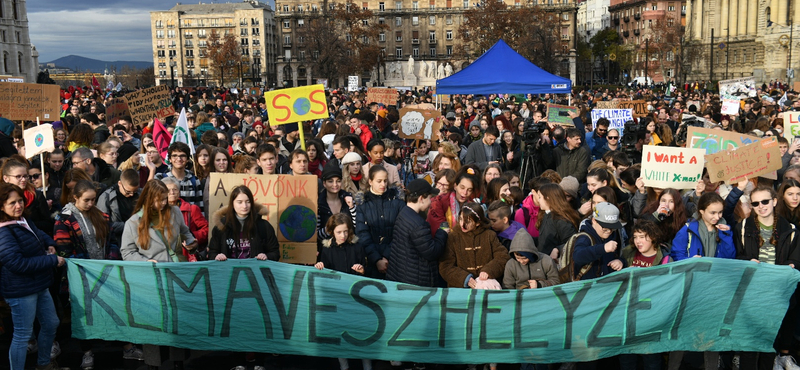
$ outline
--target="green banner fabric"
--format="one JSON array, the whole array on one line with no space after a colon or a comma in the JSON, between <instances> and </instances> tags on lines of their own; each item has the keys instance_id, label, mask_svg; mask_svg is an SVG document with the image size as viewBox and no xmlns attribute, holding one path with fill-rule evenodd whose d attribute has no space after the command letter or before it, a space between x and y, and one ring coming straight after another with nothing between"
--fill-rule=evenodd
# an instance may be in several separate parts
<instances>
[{"instance_id":1,"label":"green banner fabric","mask_svg":"<svg viewBox=\"0 0 800 370\"><path fill-rule=\"evenodd\" d=\"M73 335L80 339L117 340L207 350L226 350L439 363L536 363L589 361L622 353L656 353L677 350L710 351L735 350L769 352L800 276L800 272L789 267L713 258L694 258L653 268L627 269L598 279L565 284L550 288L521 290L485 290L425 288L294 265L250 259L191 263L155 263L81 260L69 260L68 275L71 299Z\"/></svg>"}]
</instances>

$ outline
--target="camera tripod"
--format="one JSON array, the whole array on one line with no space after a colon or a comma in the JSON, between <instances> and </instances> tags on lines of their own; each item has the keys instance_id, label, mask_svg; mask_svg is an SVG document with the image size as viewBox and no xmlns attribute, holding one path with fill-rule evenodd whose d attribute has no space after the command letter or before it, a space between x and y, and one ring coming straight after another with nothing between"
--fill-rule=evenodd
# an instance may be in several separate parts
<instances>
[{"instance_id":1,"label":"camera tripod","mask_svg":"<svg viewBox=\"0 0 800 370\"><path fill-rule=\"evenodd\" d=\"M531 189L527 189L527 181L539 175L535 165L539 162L539 155L538 148L539 144L538 141L534 143L523 143L524 147L522 151L523 156L520 162L519 177L520 175L520 185L524 190L528 191Z\"/></svg>"}]
</instances>

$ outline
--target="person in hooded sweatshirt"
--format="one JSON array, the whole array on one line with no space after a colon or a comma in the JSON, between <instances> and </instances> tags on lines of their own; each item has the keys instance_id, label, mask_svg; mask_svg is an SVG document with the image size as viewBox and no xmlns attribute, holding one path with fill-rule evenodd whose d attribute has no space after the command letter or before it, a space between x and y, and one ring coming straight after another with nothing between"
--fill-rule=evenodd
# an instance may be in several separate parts
<instances>
[{"instance_id":1,"label":"person in hooded sweatshirt","mask_svg":"<svg viewBox=\"0 0 800 370\"><path fill-rule=\"evenodd\" d=\"M601 202L596 205L591 217L580 224L579 232L589 234L578 237L575 241L573 259L578 280L591 279L609 274L614 271L618 271L625 267L625 262L619 255L619 247L627 244L619 230L622 226L619 217L619 208L607 202ZM583 272L585 266L590 267Z\"/></svg>"}]
</instances>

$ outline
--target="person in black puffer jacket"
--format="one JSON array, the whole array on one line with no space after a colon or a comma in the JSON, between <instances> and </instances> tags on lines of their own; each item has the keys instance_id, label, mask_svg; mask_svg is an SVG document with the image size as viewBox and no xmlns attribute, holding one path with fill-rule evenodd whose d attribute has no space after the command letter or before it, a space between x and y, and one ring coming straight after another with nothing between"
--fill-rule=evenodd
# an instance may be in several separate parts
<instances>
[{"instance_id":1,"label":"person in black puffer jacket","mask_svg":"<svg viewBox=\"0 0 800 370\"><path fill-rule=\"evenodd\" d=\"M350 192L342 190L342 171L331 168L323 170L322 179L323 186L318 195L318 215L317 220L318 242L318 251L322 246L321 241L333 237L326 232L326 226L329 218L334 215L332 208L338 206L339 212L348 213L351 217L354 228L356 217L356 207Z\"/></svg>"},{"instance_id":2,"label":"person in black puffer jacket","mask_svg":"<svg viewBox=\"0 0 800 370\"><path fill-rule=\"evenodd\" d=\"M424 179L416 179L409 184L406 196L406 206L400 211L394 226L394 237L390 249L389 264L386 276L387 280L427 287L445 287L444 283L439 274L438 264L439 258L446 248L447 234L442 228L437 230L434 237L429 231L430 226L420 213L425 212L430 206L432 197L438 193L438 189L432 188Z\"/></svg>"},{"instance_id":3,"label":"person in black puffer jacket","mask_svg":"<svg viewBox=\"0 0 800 370\"><path fill-rule=\"evenodd\" d=\"M368 261L366 268L366 276L376 278L383 279L387 270L394 225L398 214L405 204L399 191L395 188L388 188L388 172L381 166L373 166L369 172L369 189L365 192L358 192L356 198L357 209L356 218L356 234L367 255Z\"/></svg>"}]
</instances>

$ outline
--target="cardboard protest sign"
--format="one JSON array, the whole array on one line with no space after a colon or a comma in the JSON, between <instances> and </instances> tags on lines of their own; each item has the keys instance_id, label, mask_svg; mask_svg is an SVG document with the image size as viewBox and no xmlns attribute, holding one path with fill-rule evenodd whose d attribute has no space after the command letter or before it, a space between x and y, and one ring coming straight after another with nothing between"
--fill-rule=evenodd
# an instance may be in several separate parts
<instances>
[{"instance_id":1,"label":"cardboard protest sign","mask_svg":"<svg viewBox=\"0 0 800 370\"><path fill-rule=\"evenodd\" d=\"M591 114L593 127L596 127L597 121L601 118L606 118L610 121L609 129L617 129L622 134L626 122L634 120L633 119L632 109L592 109Z\"/></svg>"},{"instance_id":2,"label":"cardboard protest sign","mask_svg":"<svg viewBox=\"0 0 800 370\"><path fill-rule=\"evenodd\" d=\"M254 259L235 259L186 263L154 263L68 258L66 267L72 311L72 335L78 339L96 338L212 351L263 352L349 358L363 358L445 364L524 361L540 363L587 362L620 354L702 350L770 352L800 275L800 271L784 266L721 258L691 258L647 268L627 268L599 278L535 289L483 290L476 289L420 287L329 270ZM532 316L530 307L548 307Z\"/></svg>"},{"instance_id":3,"label":"cardboard protest sign","mask_svg":"<svg viewBox=\"0 0 800 370\"><path fill-rule=\"evenodd\" d=\"M740 101L731 99L723 99L722 102L721 114L730 115L738 115L740 107Z\"/></svg>"},{"instance_id":4,"label":"cardboard protest sign","mask_svg":"<svg viewBox=\"0 0 800 370\"><path fill-rule=\"evenodd\" d=\"M271 125L278 125L303 121L325 118L329 117L324 88L321 84L308 86L269 91L264 93L267 109Z\"/></svg>"},{"instance_id":5,"label":"cardboard protest sign","mask_svg":"<svg viewBox=\"0 0 800 370\"><path fill-rule=\"evenodd\" d=\"M780 151L777 138L773 137L741 147L736 150L730 150L722 151L706 156L708 171L711 181L723 181L729 184L733 184L745 179L756 177L763 174L776 171L782 167Z\"/></svg>"},{"instance_id":6,"label":"cardboard protest sign","mask_svg":"<svg viewBox=\"0 0 800 370\"><path fill-rule=\"evenodd\" d=\"M353 92L358 90L359 80L359 76L348 76L348 90L349 92Z\"/></svg>"},{"instance_id":7,"label":"cardboard protest sign","mask_svg":"<svg viewBox=\"0 0 800 370\"><path fill-rule=\"evenodd\" d=\"M642 155L642 167L641 172L646 186L660 188L693 189L702 175L705 161L704 157L705 151L701 149L691 149L661 146L644 145Z\"/></svg>"},{"instance_id":8,"label":"cardboard protest sign","mask_svg":"<svg viewBox=\"0 0 800 370\"><path fill-rule=\"evenodd\" d=\"M783 136L789 140L790 142L796 138L800 138L800 112L795 112L792 111L788 112L784 112L784 125Z\"/></svg>"},{"instance_id":9,"label":"cardboard protest sign","mask_svg":"<svg viewBox=\"0 0 800 370\"><path fill-rule=\"evenodd\" d=\"M144 128L149 122L154 117L162 120L167 117L174 115L176 113L170 96L169 88L165 85L161 85L145 89L131 92L125 95L134 125L138 125Z\"/></svg>"},{"instance_id":10,"label":"cardboard protest sign","mask_svg":"<svg viewBox=\"0 0 800 370\"><path fill-rule=\"evenodd\" d=\"M548 122L554 124L558 124L564 126L570 126L574 125L572 119L569 115L570 111L578 115L578 108L574 107L554 104L548 104L547 107L546 117Z\"/></svg>"},{"instance_id":11,"label":"cardboard protest sign","mask_svg":"<svg viewBox=\"0 0 800 370\"><path fill-rule=\"evenodd\" d=\"M6 118L12 120L35 120L38 116L41 120L52 121L57 120L60 116L61 111L60 96L60 87L57 85L5 82L0 82L0 117Z\"/></svg>"},{"instance_id":12,"label":"cardboard protest sign","mask_svg":"<svg viewBox=\"0 0 800 370\"><path fill-rule=\"evenodd\" d=\"M316 84L320 84L324 86L326 89L328 86L328 79L316 79Z\"/></svg>"},{"instance_id":13,"label":"cardboard protest sign","mask_svg":"<svg viewBox=\"0 0 800 370\"><path fill-rule=\"evenodd\" d=\"M425 110L409 108L404 108L400 110L400 125L399 136L408 139L431 139L433 133L439 130L442 124L442 117L440 112L436 110Z\"/></svg>"},{"instance_id":14,"label":"cardboard protest sign","mask_svg":"<svg viewBox=\"0 0 800 370\"><path fill-rule=\"evenodd\" d=\"M119 121L121 117L131 115L127 101L126 97L119 97L121 98L108 99L106 106L106 121L109 125L110 129Z\"/></svg>"},{"instance_id":15,"label":"cardboard protest sign","mask_svg":"<svg viewBox=\"0 0 800 370\"><path fill-rule=\"evenodd\" d=\"M647 109L647 102L644 100L634 100L632 101L620 101L616 102L617 104L617 109L633 109L633 117L642 117L648 115L649 113Z\"/></svg>"},{"instance_id":16,"label":"cardboard protest sign","mask_svg":"<svg viewBox=\"0 0 800 370\"><path fill-rule=\"evenodd\" d=\"M437 97L438 97L441 104L449 104L451 101L451 95L449 94L437 94L435 89L434 88L433 93L434 98Z\"/></svg>"},{"instance_id":17,"label":"cardboard protest sign","mask_svg":"<svg viewBox=\"0 0 800 370\"><path fill-rule=\"evenodd\" d=\"M47 152L51 152L55 149L52 125L48 123L49 124L43 124L29 128L24 130L23 134L23 138L25 145L25 154L26 158L31 158L41 153Z\"/></svg>"},{"instance_id":18,"label":"cardboard protest sign","mask_svg":"<svg viewBox=\"0 0 800 370\"><path fill-rule=\"evenodd\" d=\"M720 151L733 150L761 140L759 138L735 132L716 129L711 129L689 126L687 133L687 141L686 148L704 149L706 154L713 154Z\"/></svg>"},{"instance_id":19,"label":"cardboard protest sign","mask_svg":"<svg viewBox=\"0 0 800 370\"><path fill-rule=\"evenodd\" d=\"M211 214L221 208L228 205L229 196L233 188L239 185L246 185L253 194L255 203L259 204L267 208L268 213L265 219L273 226L281 248L281 261L286 263L305 264L312 264L316 263L317 244L316 215L318 207L317 201L318 191L318 178L313 175L258 175L215 173L210 174L209 183L209 209Z\"/></svg>"},{"instance_id":20,"label":"cardboard protest sign","mask_svg":"<svg viewBox=\"0 0 800 370\"><path fill-rule=\"evenodd\" d=\"M388 88L368 88L367 93L367 103L375 102L384 104L387 107L391 105L397 105L398 96L398 92L396 89Z\"/></svg>"},{"instance_id":21,"label":"cardboard protest sign","mask_svg":"<svg viewBox=\"0 0 800 370\"><path fill-rule=\"evenodd\" d=\"M618 102L614 101L598 101L596 102L595 103L595 109L616 109L618 106Z\"/></svg>"},{"instance_id":22,"label":"cardboard protest sign","mask_svg":"<svg viewBox=\"0 0 800 370\"><path fill-rule=\"evenodd\" d=\"M721 98L726 99L743 100L750 97L757 97L755 77L746 77L744 78L732 79L719 81L719 90Z\"/></svg>"}]
</instances>

